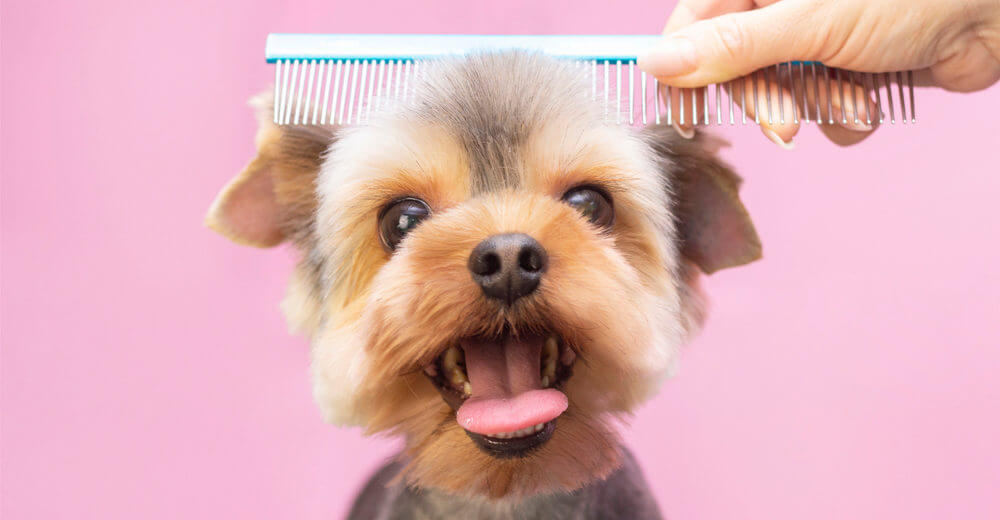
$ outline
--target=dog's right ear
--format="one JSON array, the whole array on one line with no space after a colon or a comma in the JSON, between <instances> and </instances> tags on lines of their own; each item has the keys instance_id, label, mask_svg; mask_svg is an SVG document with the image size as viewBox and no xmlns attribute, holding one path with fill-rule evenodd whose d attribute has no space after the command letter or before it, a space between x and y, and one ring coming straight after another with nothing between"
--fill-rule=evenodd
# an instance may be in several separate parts
<instances>
[{"instance_id":1,"label":"dog's right ear","mask_svg":"<svg viewBox=\"0 0 1000 520\"><path fill-rule=\"evenodd\" d=\"M700 327L705 318L705 299L698 282L700 272L710 274L722 269L743 265L761 258L761 243L752 221L738 194L741 180L717 155L724 142L707 134L698 133L695 139L684 139L671 127L666 125L646 126L645 134L656 155L661 172L666 178L672 197L672 213L677 225L678 243L682 260L679 272L682 314L686 320L686 328L691 334Z\"/></svg>"},{"instance_id":2,"label":"dog's right ear","mask_svg":"<svg viewBox=\"0 0 1000 520\"><path fill-rule=\"evenodd\" d=\"M681 253L686 260L694 264L704 273L711 274L721 269L743 265L761 258L761 243L750 217L738 194L741 178L715 154L726 143L707 134L700 133L693 139L684 139L670 126L647 127L645 133L660 162L660 169L667 179L673 196L673 214L678 226Z\"/></svg>"},{"instance_id":3,"label":"dog's right ear","mask_svg":"<svg viewBox=\"0 0 1000 520\"><path fill-rule=\"evenodd\" d=\"M323 126L275 125L273 119L270 94L266 93L253 98L250 104L256 108L259 125L256 141L257 155L244 170L224 187L211 206L205 220L207 226L239 244L261 247L271 247L288 240L297 242L307 237L317 204L315 186L324 153L334 140L333 127Z\"/></svg>"}]
</instances>

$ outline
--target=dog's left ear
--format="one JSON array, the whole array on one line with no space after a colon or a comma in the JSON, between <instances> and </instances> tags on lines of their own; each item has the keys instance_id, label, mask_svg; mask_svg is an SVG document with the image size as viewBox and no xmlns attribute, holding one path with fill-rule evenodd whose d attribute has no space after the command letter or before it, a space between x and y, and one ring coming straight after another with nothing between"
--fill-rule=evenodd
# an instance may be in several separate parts
<instances>
[{"instance_id":1,"label":"dog's left ear","mask_svg":"<svg viewBox=\"0 0 1000 520\"><path fill-rule=\"evenodd\" d=\"M681 138L670 127L651 127L646 136L660 159L660 169L666 175L673 194L673 214L677 222L682 256L708 275L721 269L747 264L762 257L761 243L748 213L738 195L741 179L715 153L724 145L722 141L702 133L690 140Z\"/></svg>"},{"instance_id":2,"label":"dog's left ear","mask_svg":"<svg viewBox=\"0 0 1000 520\"><path fill-rule=\"evenodd\" d=\"M257 153L244 170L224 187L211 206L205 220L207 226L237 243L258 247L273 247L287 240L298 242L308 234L316 207L315 184L324 153L333 141L333 128L324 126L312 126L274 125L269 94L265 93L253 99L251 103L256 109L260 127L256 139Z\"/></svg>"}]
</instances>

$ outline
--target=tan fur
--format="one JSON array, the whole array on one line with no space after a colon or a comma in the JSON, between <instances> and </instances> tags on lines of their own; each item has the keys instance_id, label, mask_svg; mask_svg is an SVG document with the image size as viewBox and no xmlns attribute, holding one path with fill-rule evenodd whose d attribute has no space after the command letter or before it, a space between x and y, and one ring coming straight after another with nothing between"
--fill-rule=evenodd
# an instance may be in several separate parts
<instances>
[{"instance_id":1,"label":"tan fur","mask_svg":"<svg viewBox=\"0 0 1000 520\"><path fill-rule=\"evenodd\" d=\"M333 131L331 127L311 126L295 126L277 127L272 121L270 101L271 96L266 93L254 98L250 104L256 108L259 127L256 139L258 154L236 178L226 186L213 203L206 217L206 225L236 242L261 247L271 247L285 240L292 240L301 246L308 240L317 202L315 194L315 183L321 160L321 155L332 139ZM258 178L269 186L273 198L267 203L275 207L275 221L266 234L262 234L258 240L249 240L230 227L226 214L228 204Z\"/></svg>"},{"instance_id":2,"label":"tan fur","mask_svg":"<svg viewBox=\"0 0 1000 520\"><path fill-rule=\"evenodd\" d=\"M720 204L709 209L741 222L736 177L696 144L650 146L650 136L602 122L600 111L569 65L515 53L442 63L415 103L374 117L369 126L337 130L272 126L268 106L262 110L257 156L248 171L269 171L279 215L277 239L289 239L304 252L283 305L291 326L312 338L314 393L323 414L333 423L362 425L368 431L403 435L409 462L403 477L414 486L442 488L458 494L514 499L543 492L576 489L615 470L623 456L612 424L650 396L673 366L679 346L700 323L704 312L697 286L697 273L748 261L760 250L754 233L749 245L710 242L714 220L701 218L684 197ZM516 331L555 331L579 354L572 376L563 387L570 404L549 441L524 458L498 460L479 450L455 421L454 414L420 371L445 349L468 336L497 333L506 326ZM491 234L525 232L544 246L550 263L537 292L508 308L486 298L468 273L467 262L472 249ZM408 235L394 252L384 250L376 233L380 209L400 197L418 197L430 206L433 215ZM568 188L596 185L612 196L616 220L610 231L596 228L560 199ZM224 234L240 241L220 223L246 172L221 194L208 220ZM489 97L463 91L470 80L491 93ZM727 240L740 240L751 227L748 219ZM525 90L522 83L534 74L547 80ZM479 141L502 134L503 147ZM682 180L708 171L708 182Z\"/></svg>"}]
</instances>

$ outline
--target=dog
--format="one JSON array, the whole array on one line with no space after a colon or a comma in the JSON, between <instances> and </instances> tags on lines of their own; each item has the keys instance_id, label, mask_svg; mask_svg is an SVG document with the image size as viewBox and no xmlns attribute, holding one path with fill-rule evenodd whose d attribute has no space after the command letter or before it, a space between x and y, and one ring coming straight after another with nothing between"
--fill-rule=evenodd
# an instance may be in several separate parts
<instances>
[{"instance_id":1,"label":"dog","mask_svg":"<svg viewBox=\"0 0 1000 520\"><path fill-rule=\"evenodd\" d=\"M721 143L701 133L689 141L664 124L641 129L605 122L604 110L573 63L513 50L432 61L412 100L374 114L367 125L354 127L274 125L268 95L255 98L259 121L256 158L220 192L208 213L206 225L238 243L263 248L289 241L301 254L282 305L291 329L310 337L314 397L327 421L403 437L406 448L377 472L357 497L348 518L661 518L636 461L616 436L617 421L650 397L674 366L679 348L703 323L705 306L698 277L760 258L761 243L738 193L740 178L715 155Z\"/></svg>"}]
</instances>

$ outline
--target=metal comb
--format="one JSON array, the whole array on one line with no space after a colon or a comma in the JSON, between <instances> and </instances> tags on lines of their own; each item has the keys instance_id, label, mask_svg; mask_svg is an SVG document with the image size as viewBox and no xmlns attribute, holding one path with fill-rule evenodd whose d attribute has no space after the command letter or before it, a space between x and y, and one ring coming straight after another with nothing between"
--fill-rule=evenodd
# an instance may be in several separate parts
<instances>
[{"instance_id":1,"label":"metal comb","mask_svg":"<svg viewBox=\"0 0 1000 520\"><path fill-rule=\"evenodd\" d=\"M836 124L832 102L836 95L841 107L853 107L853 123L859 123L858 106L865 106L865 124L873 124L872 115L877 115L878 122L895 124L897 110L902 124L916 123L913 71L866 73L828 67L818 62L801 61L785 62L754 72L748 77L698 88L681 88L664 85L636 67L637 54L654 45L660 36L529 36L269 34L266 45L266 61L275 64L274 117L275 124L330 125L365 124L373 112L412 98L426 67L425 60L489 50L524 49L572 60L590 82L592 99L603 103L606 120L621 124L737 125L782 122ZM783 96L786 88L791 97L792 113L786 113ZM848 124L847 111L841 110L840 123ZM771 94L771 83L776 82L777 100ZM821 116L824 96L827 116ZM753 108L753 117L747 117L747 107ZM665 104L664 97L677 101ZM858 96L858 87L867 95Z\"/></svg>"}]
</instances>

